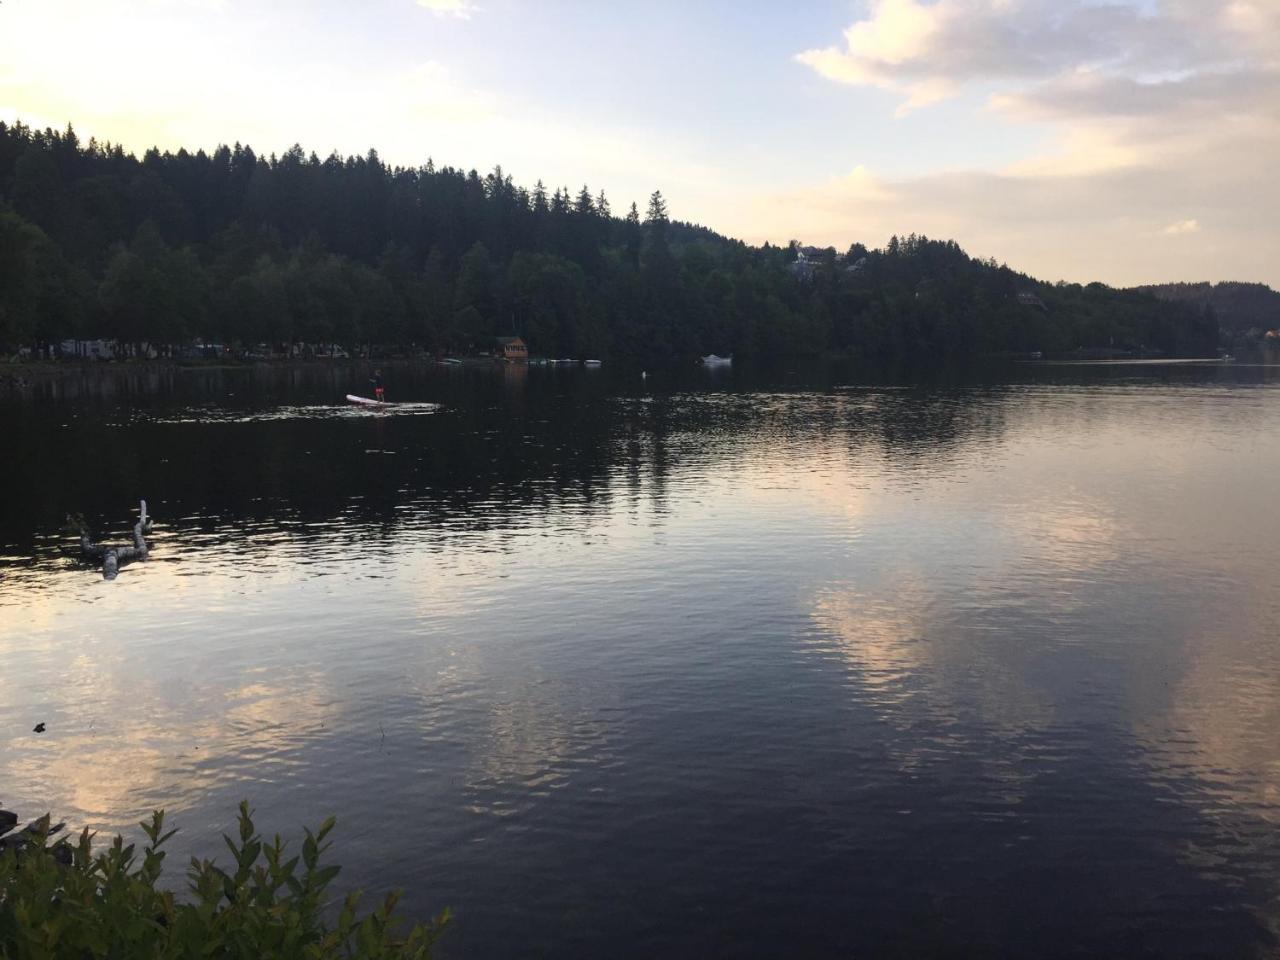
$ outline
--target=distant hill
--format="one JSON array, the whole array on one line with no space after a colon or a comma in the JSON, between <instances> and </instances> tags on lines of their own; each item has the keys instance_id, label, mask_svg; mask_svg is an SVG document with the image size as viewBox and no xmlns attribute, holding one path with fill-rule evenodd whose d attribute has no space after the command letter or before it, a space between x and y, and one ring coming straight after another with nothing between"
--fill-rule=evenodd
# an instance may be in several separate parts
<instances>
[{"instance_id":1,"label":"distant hill","mask_svg":"<svg viewBox=\"0 0 1280 960\"><path fill-rule=\"evenodd\" d=\"M250 356L284 354L309 345L461 354L492 350L495 338L519 334L535 357L592 357L644 363L687 362L710 353L769 363L832 354L887 361L1000 354L1204 356L1218 347L1218 321L1207 303L1164 303L1150 292L1041 282L993 260L973 258L951 240L892 236L883 247L751 246L700 225L673 219L659 190L643 205L610 202L601 191L519 186L499 167L484 175L427 162L413 169L388 165L371 149L366 156L317 156L296 145L281 155L260 156L246 145L134 155L113 144L80 140L76 133L0 123L0 353L80 354L75 340L104 340L115 355L204 351L195 344L227 344Z\"/></svg>"},{"instance_id":2,"label":"distant hill","mask_svg":"<svg viewBox=\"0 0 1280 960\"><path fill-rule=\"evenodd\" d=\"M1162 300L1185 303L1212 308L1222 329L1237 333L1252 329L1266 330L1280 328L1280 293L1264 284L1239 282L1200 283L1171 283L1142 286L1133 289L1151 294Z\"/></svg>"}]
</instances>

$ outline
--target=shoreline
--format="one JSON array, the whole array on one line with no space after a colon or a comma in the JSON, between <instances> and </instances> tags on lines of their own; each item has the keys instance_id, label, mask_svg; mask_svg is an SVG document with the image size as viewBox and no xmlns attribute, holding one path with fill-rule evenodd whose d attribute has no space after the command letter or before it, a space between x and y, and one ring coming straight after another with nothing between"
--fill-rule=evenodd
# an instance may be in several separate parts
<instances>
[{"instance_id":1,"label":"shoreline","mask_svg":"<svg viewBox=\"0 0 1280 960\"><path fill-rule=\"evenodd\" d=\"M436 360L411 357L383 357L379 358L308 358L237 360L177 360L169 358L117 360L96 360L28 361L0 362L0 383L23 377L46 377L71 374L137 371L197 371L242 370L257 368L285 369L390 365L411 365L447 368L454 367L496 367L505 365L503 360L488 357L456 358L457 363L445 363Z\"/></svg>"},{"instance_id":2,"label":"shoreline","mask_svg":"<svg viewBox=\"0 0 1280 960\"><path fill-rule=\"evenodd\" d=\"M508 362L494 357L450 357L449 362L418 356L383 357L244 359L178 359L170 358L107 360L78 359L29 361L0 361L0 388L22 387L35 382L87 375L166 372L175 374L220 371L334 369L383 366L448 369L495 370L528 367L556 370L582 369L582 361L571 364L541 361ZM924 369L959 366L978 367L994 364L1025 368L1088 366L1238 365L1267 360L1267 352L1245 351L1228 359L1221 356L1173 357L1139 356L1098 358L1064 355L1035 358L1002 354L975 355L960 357L914 357L907 363L872 362L871 366L883 369ZM857 358L840 354L828 354L813 360L819 363L859 364ZM617 359L607 364L614 369L628 370L641 365ZM661 366L672 369L686 365L672 359Z\"/></svg>"}]
</instances>

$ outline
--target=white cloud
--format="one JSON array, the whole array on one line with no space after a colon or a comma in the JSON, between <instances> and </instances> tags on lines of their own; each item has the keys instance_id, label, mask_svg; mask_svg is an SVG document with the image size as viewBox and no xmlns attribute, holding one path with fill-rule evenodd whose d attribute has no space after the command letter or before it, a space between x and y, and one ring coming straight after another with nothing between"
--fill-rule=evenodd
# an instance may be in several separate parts
<instances>
[{"instance_id":1,"label":"white cloud","mask_svg":"<svg viewBox=\"0 0 1280 960\"><path fill-rule=\"evenodd\" d=\"M1090 175L1142 166L1142 154L1107 126L1077 127L1069 126L1056 132L1049 140L1050 148L1047 152L1027 157L1008 165L1001 172L1012 177L1057 177Z\"/></svg>"},{"instance_id":2,"label":"white cloud","mask_svg":"<svg viewBox=\"0 0 1280 960\"><path fill-rule=\"evenodd\" d=\"M831 188L845 197L871 201L883 201L892 199L892 194L883 181L879 179L864 165L859 164L845 177L839 179L832 184Z\"/></svg>"},{"instance_id":3,"label":"white cloud","mask_svg":"<svg viewBox=\"0 0 1280 960\"><path fill-rule=\"evenodd\" d=\"M1234 63L1242 35L1256 41L1258 30L1274 30L1274 18L1261 4L1227 3L1221 0L1166 2L1157 14L1147 14L1135 6L1116 3L1103 5L1066 0L873 0L868 16L844 30L844 44L800 52L796 58L829 79L849 84L875 86L905 93L908 104L923 105L959 91L966 84L994 79L1041 80L1081 67L1144 79L1186 69Z\"/></svg>"},{"instance_id":4,"label":"white cloud","mask_svg":"<svg viewBox=\"0 0 1280 960\"><path fill-rule=\"evenodd\" d=\"M480 9L470 0L417 0L418 5L429 10L438 17L450 17L458 19L468 19Z\"/></svg>"},{"instance_id":5,"label":"white cloud","mask_svg":"<svg viewBox=\"0 0 1280 960\"><path fill-rule=\"evenodd\" d=\"M1207 157L1193 165L1166 168L1132 167L1078 174L1013 174L995 171L961 171L905 178L864 175L877 186L874 193L845 189L845 177L785 193L763 195L730 216L726 229L755 241L783 242L793 236L842 249L855 240L880 246L893 234L918 233L959 242L971 255L997 258L1045 280L1100 281L1120 285L1177 280L1257 280L1280 287L1280 235L1272 226L1280 216L1275 194L1259 194L1255 186L1265 169L1266 158L1255 158L1239 183L1221 168L1221 158ZM1161 236L1174 223L1170 206L1198 211L1200 229L1169 234L1177 243L1139 242L1137 238ZM1211 210L1213 231L1202 228Z\"/></svg>"},{"instance_id":6,"label":"white cloud","mask_svg":"<svg viewBox=\"0 0 1280 960\"><path fill-rule=\"evenodd\" d=\"M914 230L958 239L976 253L993 254L1042 276L1124 283L1182 278L1280 280L1280 192L1271 169L1280 153L1280 3L1275 0L1163 0L1157 6L1067 0L873 0L865 16L844 31L843 44L799 53L797 59L832 81L889 90L900 95L899 115L977 87L990 92L985 117L1038 132L1038 148L1002 168L898 178L882 170L877 181L893 199L854 197L829 182L789 196L792 210L804 209L829 231L826 242L883 241L890 233ZM774 238L795 234L820 239L802 225L787 223L772 233ZM1134 236L1178 236L1178 245L1134 244ZM1215 226L1209 233L1199 228L1206 218ZM1183 219L1189 207L1202 219Z\"/></svg>"}]
</instances>

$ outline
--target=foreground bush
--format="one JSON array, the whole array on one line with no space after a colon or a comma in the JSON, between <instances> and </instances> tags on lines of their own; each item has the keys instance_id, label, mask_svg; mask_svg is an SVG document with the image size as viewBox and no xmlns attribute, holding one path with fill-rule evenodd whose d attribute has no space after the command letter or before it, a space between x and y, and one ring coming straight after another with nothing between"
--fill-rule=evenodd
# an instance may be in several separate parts
<instances>
[{"instance_id":1,"label":"foreground bush","mask_svg":"<svg viewBox=\"0 0 1280 960\"><path fill-rule=\"evenodd\" d=\"M91 833L85 829L76 844L48 842L48 818L38 823L18 850L13 842L0 856L0 956L8 960L44 960L48 958L281 958L426 958L448 918L447 910L427 926L415 925L403 936L397 935L396 893L365 915L358 914L359 893L349 894L338 911L327 911L326 890L341 868L319 864L335 820L329 819L314 834L306 829L300 855L289 857L279 835L268 844L256 833L247 804L240 804L239 843L224 835L233 862L226 871L210 861L192 859L188 872L190 896L181 900L158 886L165 854L160 848L174 833L163 833L163 812L141 824L148 841L139 864L134 847L117 836L105 852L93 853Z\"/></svg>"}]
</instances>

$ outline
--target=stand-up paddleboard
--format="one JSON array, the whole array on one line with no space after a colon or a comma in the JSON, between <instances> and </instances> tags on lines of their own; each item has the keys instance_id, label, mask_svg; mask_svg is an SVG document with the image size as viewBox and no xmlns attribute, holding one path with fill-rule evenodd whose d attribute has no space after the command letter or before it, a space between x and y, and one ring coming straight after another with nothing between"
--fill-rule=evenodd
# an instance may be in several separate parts
<instances>
[{"instance_id":1,"label":"stand-up paddleboard","mask_svg":"<svg viewBox=\"0 0 1280 960\"><path fill-rule=\"evenodd\" d=\"M363 405L376 406L382 406L391 405L386 402L354 395L346 395L346 400L349 402Z\"/></svg>"}]
</instances>

